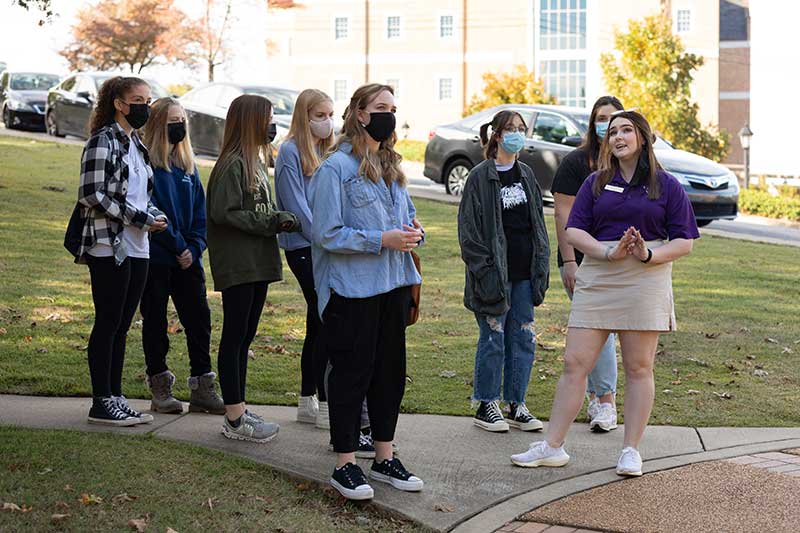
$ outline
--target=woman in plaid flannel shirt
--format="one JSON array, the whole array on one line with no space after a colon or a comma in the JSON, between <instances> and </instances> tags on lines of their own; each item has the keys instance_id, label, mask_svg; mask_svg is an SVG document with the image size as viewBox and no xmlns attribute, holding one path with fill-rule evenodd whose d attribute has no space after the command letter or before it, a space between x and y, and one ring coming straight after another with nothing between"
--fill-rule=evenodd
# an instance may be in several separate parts
<instances>
[{"instance_id":1,"label":"woman in plaid flannel shirt","mask_svg":"<svg viewBox=\"0 0 800 533\"><path fill-rule=\"evenodd\" d=\"M88 359L94 399L87 419L91 423L120 426L128 426L153 421L152 415L140 413L132 409L122 394L121 383L127 332L141 297L147 275L149 256L148 232L161 231L167 227L167 217L148 202L154 184L148 154L136 131L144 125L149 114L150 88L144 80L134 77L115 77L105 81L100 90L90 124L91 138L87 141L82 155L79 194L83 231L76 261L88 264L95 312L95 320L88 346Z\"/></svg>"}]
</instances>

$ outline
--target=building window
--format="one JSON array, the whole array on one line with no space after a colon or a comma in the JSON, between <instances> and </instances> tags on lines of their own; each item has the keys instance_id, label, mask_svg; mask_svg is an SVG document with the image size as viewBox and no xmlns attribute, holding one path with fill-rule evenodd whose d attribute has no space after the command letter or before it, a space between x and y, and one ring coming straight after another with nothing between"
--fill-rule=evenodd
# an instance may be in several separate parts
<instances>
[{"instance_id":1,"label":"building window","mask_svg":"<svg viewBox=\"0 0 800 533\"><path fill-rule=\"evenodd\" d=\"M676 29L677 33L683 33L691 31L691 11L686 9L678 9L676 16Z\"/></svg>"},{"instance_id":2,"label":"building window","mask_svg":"<svg viewBox=\"0 0 800 533\"><path fill-rule=\"evenodd\" d=\"M389 16L387 19L387 38L391 39L400 38L400 25L401 21L400 16Z\"/></svg>"},{"instance_id":3,"label":"building window","mask_svg":"<svg viewBox=\"0 0 800 533\"><path fill-rule=\"evenodd\" d=\"M443 15L439 17L439 32L440 38L448 38L454 36L453 19L453 15Z\"/></svg>"},{"instance_id":4,"label":"building window","mask_svg":"<svg viewBox=\"0 0 800 533\"><path fill-rule=\"evenodd\" d=\"M545 90L548 94L556 97L561 105L584 108L586 104L586 60L549 60L540 63L540 72L545 84Z\"/></svg>"},{"instance_id":5,"label":"building window","mask_svg":"<svg viewBox=\"0 0 800 533\"><path fill-rule=\"evenodd\" d=\"M348 94L348 84L347 80L334 80L334 100L337 101L347 100L349 95Z\"/></svg>"},{"instance_id":6,"label":"building window","mask_svg":"<svg viewBox=\"0 0 800 533\"><path fill-rule=\"evenodd\" d=\"M540 35L539 48L543 50L581 50L586 48L586 0L540 0L539 9L539 31Z\"/></svg>"},{"instance_id":7,"label":"building window","mask_svg":"<svg viewBox=\"0 0 800 533\"><path fill-rule=\"evenodd\" d=\"M336 17L334 22L335 40L342 40L348 38L348 30L349 22L347 17Z\"/></svg>"},{"instance_id":8,"label":"building window","mask_svg":"<svg viewBox=\"0 0 800 533\"><path fill-rule=\"evenodd\" d=\"M395 98L400 98L400 80L395 78L391 79L387 79L385 84L393 88Z\"/></svg>"},{"instance_id":9,"label":"building window","mask_svg":"<svg viewBox=\"0 0 800 533\"><path fill-rule=\"evenodd\" d=\"M438 81L438 100L449 100L453 98L453 82L452 78L440 78Z\"/></svg>"}]
</instances>

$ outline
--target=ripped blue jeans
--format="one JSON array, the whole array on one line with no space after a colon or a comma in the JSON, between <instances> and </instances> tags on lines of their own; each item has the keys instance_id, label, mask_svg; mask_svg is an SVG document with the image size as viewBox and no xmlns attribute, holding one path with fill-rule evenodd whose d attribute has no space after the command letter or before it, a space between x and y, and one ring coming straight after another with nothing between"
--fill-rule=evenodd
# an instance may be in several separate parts
<instances>
[{"instance_id":1,"label":"ripped blue jeans","mask_svg":"<svg viewBox=\"0 0 800 533\"><path fill-rule=\"evenodd\" d=\"M524 403L535 354L536 340L534 326L534 311L531 282L527 280L508 282L505 289L510 296L510 309L504 314L497 317L475 313L479 328L479 338L476 352L473 385L473 400L488 402L500 399L501 381L503 386L503 399L507 402Z\"/></svg>"}]
</instances>

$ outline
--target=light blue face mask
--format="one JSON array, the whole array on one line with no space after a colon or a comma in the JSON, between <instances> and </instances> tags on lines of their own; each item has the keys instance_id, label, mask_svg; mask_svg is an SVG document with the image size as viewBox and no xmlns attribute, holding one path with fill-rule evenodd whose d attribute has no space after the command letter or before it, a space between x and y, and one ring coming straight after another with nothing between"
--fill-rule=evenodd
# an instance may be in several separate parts
<instances>
[{"instance_id":1,"label":"light blue face mask","mask_svg":"<svg viewBox=\"0 0 800 533\"><path fill-rule=\"evenodd\" d=\"M500 144L504 151L513 154L517 153L524 147L525 137L521 132L514 132L512 133L505 133Z\"/></svg>"},{"instance_id":2,"label":"light blue face mask","mask_svg":"<svg viewBox=\"0 0 800 533\"><path fill-rule=\"evenodd\" d=\"M609 122L596 122L595 125L595 131L597 135L600 139L604 138L607 132L609 124Z\"/></svg>"}]
</instances>

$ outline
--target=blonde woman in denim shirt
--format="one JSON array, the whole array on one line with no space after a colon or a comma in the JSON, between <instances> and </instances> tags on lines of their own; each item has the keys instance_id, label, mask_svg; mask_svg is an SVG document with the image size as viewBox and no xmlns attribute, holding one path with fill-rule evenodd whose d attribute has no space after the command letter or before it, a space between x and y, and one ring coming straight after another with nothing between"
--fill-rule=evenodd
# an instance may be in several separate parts
<instances>
[{"instance_id":1,"label":"blonde woman in denim shirt","mask_svg":"<svg viewBox=\"0 0 800 533\"><path fill-rule=\"evenodd\" d=\"M392 87L370 83L356 90L346 111L343 131L332 153L315 173L315 189L312 204L312 251L319 312L323 322L319 343L329 357L331 369L328 379L328 396L331 438L338 457L330 483L346 498L360 500L373 498L373 491L354 459L359 442L362 399L366 396L376 453L369 478L388 483L401 490L420 491L423 481L410 473L392 453L392 443L405 386L406 366L405 329L411 299L410 286L422 282L409 253L421 244L424 233L415 216L415 209L406 188L406 179L400 167L401 157L395 150L395 101Z\"/></svg>"}]
</instances>

